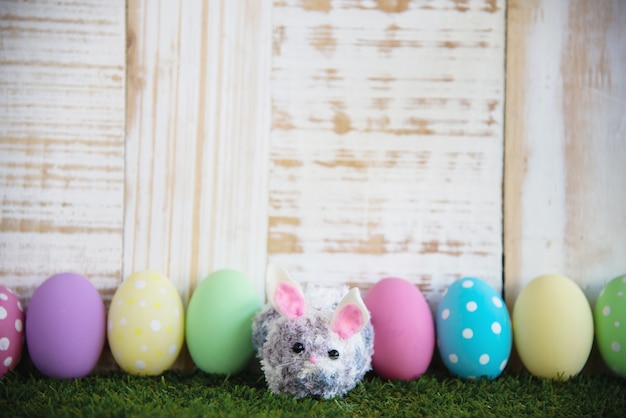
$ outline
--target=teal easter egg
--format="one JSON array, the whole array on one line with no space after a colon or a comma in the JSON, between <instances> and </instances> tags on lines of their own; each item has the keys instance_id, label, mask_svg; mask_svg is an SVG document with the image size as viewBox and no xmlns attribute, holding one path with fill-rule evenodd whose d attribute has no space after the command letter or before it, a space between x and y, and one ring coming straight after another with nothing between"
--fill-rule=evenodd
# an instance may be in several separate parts
<instances>
[{"instance_id":1,"label":"teal easter egg","mask_svg":"<svg viewBox=\"0 0 626 418\"><path fill-rule=\"evenodd\" d=\"M602 290L597 300L594 311L597 343L602 357L609 368L622 377L626 377L626 275L622 275L611 280Z\"/></svg>"},{"instance_id":2,"label":"teal easter egg","mask_svg":"<svg viewBox=\"0 0 626 418\"><path fill-rule=\"evenodd\" d=\"M439 303L436 318L436 325L438 340L438 348L446 368L453 374L465 379L471 379L483 376L489 379L497 378L504 370L508 362L512 345L512 332L511 323L507 308L499 293L487 282L478 278L466 277L452 283Z\"/></svg>"},{"instance_id":3,"label":"teal easter egg","mask_svg":"<svg viewBox=\"0 0 626 418\"><path fill-rule=\"evenodd\" d=\"M190 355L198 368L207 373L232 374L241 371L253 357L254 351L252 343L252 319L256 312L262 307L255 289L247 278L241 273L233 270L223 269L209 275L199 283L190 300L186 316L186 340Z\"/></svg>"}]
</instances>

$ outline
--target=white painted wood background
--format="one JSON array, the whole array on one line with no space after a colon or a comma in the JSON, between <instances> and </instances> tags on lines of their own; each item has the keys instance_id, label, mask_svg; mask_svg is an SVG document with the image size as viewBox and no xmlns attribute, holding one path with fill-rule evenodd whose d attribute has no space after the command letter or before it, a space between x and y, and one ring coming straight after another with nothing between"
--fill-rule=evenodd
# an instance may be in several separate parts
<instances>
[{"instance_id":1,"label":"white painted wood background","mask_svg":"<svg viewBox=\"0 0 626 418\"><path fill-rule=\"evenodd\" d=\"M273 8L272 129L270 152L268 253L271 259L290 268L298 278L325 283L346 281L365 289L386 276L400 276L418 284L432 302L437 300L449 283L463 275L482 276L500 290L502 277L502 216L501 203L504 83L504 2L398 1L342 1L276 1Z\"/></svg>"},{"instance_id":2,"label":"white painted wood background","mask_svg":"<svg viewBox=\"0 0 626 418\"><path fill-rule=\"evenodd\" d=\"M509 1L508 20L506 156L505 163L505 294L510 307L524 286L537 275L553 272L564 274L579 283L593 305L603 286L611 279L626 272L626 2L618 0L588 1L549 1L531 2Z\"/></svg>"},{"instance_id":3,"label":"white painted wood background","mask_svg":"<svg viewBox=\"0 0 626 418\"><path fill-rule=\"evenodd\" d=\"M120 0L106 2L82 1L63 4L55 1L22 2L2 0L0 4L0 284L11 287L27 302L35 287L48 276L58 272L70 270L85 274L109 299L119 283L122 271L122 249L124 202L124 170L125 2Z\"/></svg>"},{"instance_id":4,"label":"white painted wood background","mask_svg":"<svg viewBox=\"0 0 626 418\"><path fill-rule=\"evenodd\" d=\"M213 270L226 266L244 271L262 295L264 269L268 259L284 264L301 281L347 282L365 289L384 276L395 275L416 282L434 306L445 286L458 277L475 274L502 290L504 244L507 301L511 304L522 286L539 273L558 270L575 278L591 297L610 278L626 270L625 140L626 113L624 5L618 1L508 1L499 0L404 0L164 1L1 1L0 12L0 281L27 299L37 284L56 271L73 270L87 275L109 300L117 284L132 271L151 267L171 276L186 302L197 282ZM505 46L508 90L505 98Z\"/></svg>"},{"instance_id":5,"label":"white painted wood background","mask_svg":"<svg viewBox=\"0 0 626 418\"><path fill-rule=\"evenodd\" d=\"M270 133L271 3L266 1L128 1L128 59L126 165L126 187L123 268L124 276L149 267L165 273L175 282L185 303L198 281L219 268L233 268L244 272L262 293L267 254L268 153Z\"/></svg>"}]
</instances>

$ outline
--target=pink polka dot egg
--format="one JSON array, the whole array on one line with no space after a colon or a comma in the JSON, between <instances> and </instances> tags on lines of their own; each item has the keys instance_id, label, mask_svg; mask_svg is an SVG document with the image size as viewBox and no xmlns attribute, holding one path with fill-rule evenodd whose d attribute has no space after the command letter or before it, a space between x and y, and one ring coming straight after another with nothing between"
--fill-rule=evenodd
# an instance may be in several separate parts
<instances>
[{"instance_id":1,"label":"pink polka dot egg","mask_svg":"<svg viewBox=\"0 0 626 418\"><path fill-rule=\"evenodd\" d=\"M453 374L462 378L471 379L483 376L492 379L498 377L504 370L508 362L512 344L512 331L510 317L501 296L486 281L476 278L464 278L454 282L450 285L439 303L435 319L436 325L438 349L446 368Z\"/></svg>"},{"instance_id":2,"label":"pink polka dot egg","mask_svg":"<svg viewBox=\"0 0 626 418\"><path fill-rule=\"evenodd\" d=\"M24 339L24 312L18 297L10 290L4 286L0 286L0 378L15 368L21 357Z\"/></svg>"},{"instance_id":3,"label":"pink polka dot egg","mask_svg":"<svg viewBox=\"0 0 626 418\"><path fill-rule=\"evenodd\" d=\"M177 359L184 341L184 311L181 299L176 288L165 276L150 270L132 273L118 288L110 304L107 326L108 342L115 360L122 369L129 373L139 375L157 375L170 368Z\"/></svg>"}]
</instances>

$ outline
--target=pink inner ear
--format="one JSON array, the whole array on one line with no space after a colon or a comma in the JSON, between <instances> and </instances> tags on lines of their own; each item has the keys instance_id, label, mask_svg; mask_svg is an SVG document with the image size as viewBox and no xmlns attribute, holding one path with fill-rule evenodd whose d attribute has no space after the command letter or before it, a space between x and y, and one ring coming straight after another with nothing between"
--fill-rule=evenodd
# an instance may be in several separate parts
<instances>
[{"instance_id":1,"label":"pink inner ear","mask_svg":"<svg viewBox=\"0 0 626 418\"><path fill-rule=\"evenodd\" d=\"M363 326L363 316L361 311L355 304L348 304L342 308L336 315L332 324L332 331L339 335L342 340L348 339L355 335Z\"/></svg>"},{"instance_id":2,"label":"pink inner ear","mask_svg":"<svg viewBox=\"0 0 626 418\"><path fill-rule=\"evenodd\" d=\"M297 288L287 283L280 283L277 287L275 293L275 302L278 310L290 320L294 320L304 314L305 310L305 302L301 293Z\"/></svg>"}]
</instances>

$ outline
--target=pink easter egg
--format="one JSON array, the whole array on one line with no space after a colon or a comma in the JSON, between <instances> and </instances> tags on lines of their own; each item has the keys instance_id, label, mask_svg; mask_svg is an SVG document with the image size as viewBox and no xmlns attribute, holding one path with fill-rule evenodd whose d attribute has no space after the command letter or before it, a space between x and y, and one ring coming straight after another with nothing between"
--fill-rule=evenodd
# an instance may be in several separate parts
<instances>
[{"instance_id":1,"label":"pink easter egg","mask_svg":"<svg viewBox=\"0 0 626 418\"><path fill-rule=\"evenodd\" d=\"M433 317L427 302L417 287L404 279L396 278L386 278L375 284L365 296L364 301L371 314L371 320L374 330L374 354L372 358L372 368L380 376L389 379L410 380L419 378L427 369L431 361L434 350L435 338Z\"/></svg>"},{"instance_id":2,"label":"pink easter egg","mask_svg":"<svg viewBox=\"0 0 626 418\"><path fill-rule=\"evenodd\" d=\"M18 297L11 291L4 286L0 286L0 378L15 368L21 357L24 340L24 313Z\"/></svg>"}]
</instances>

